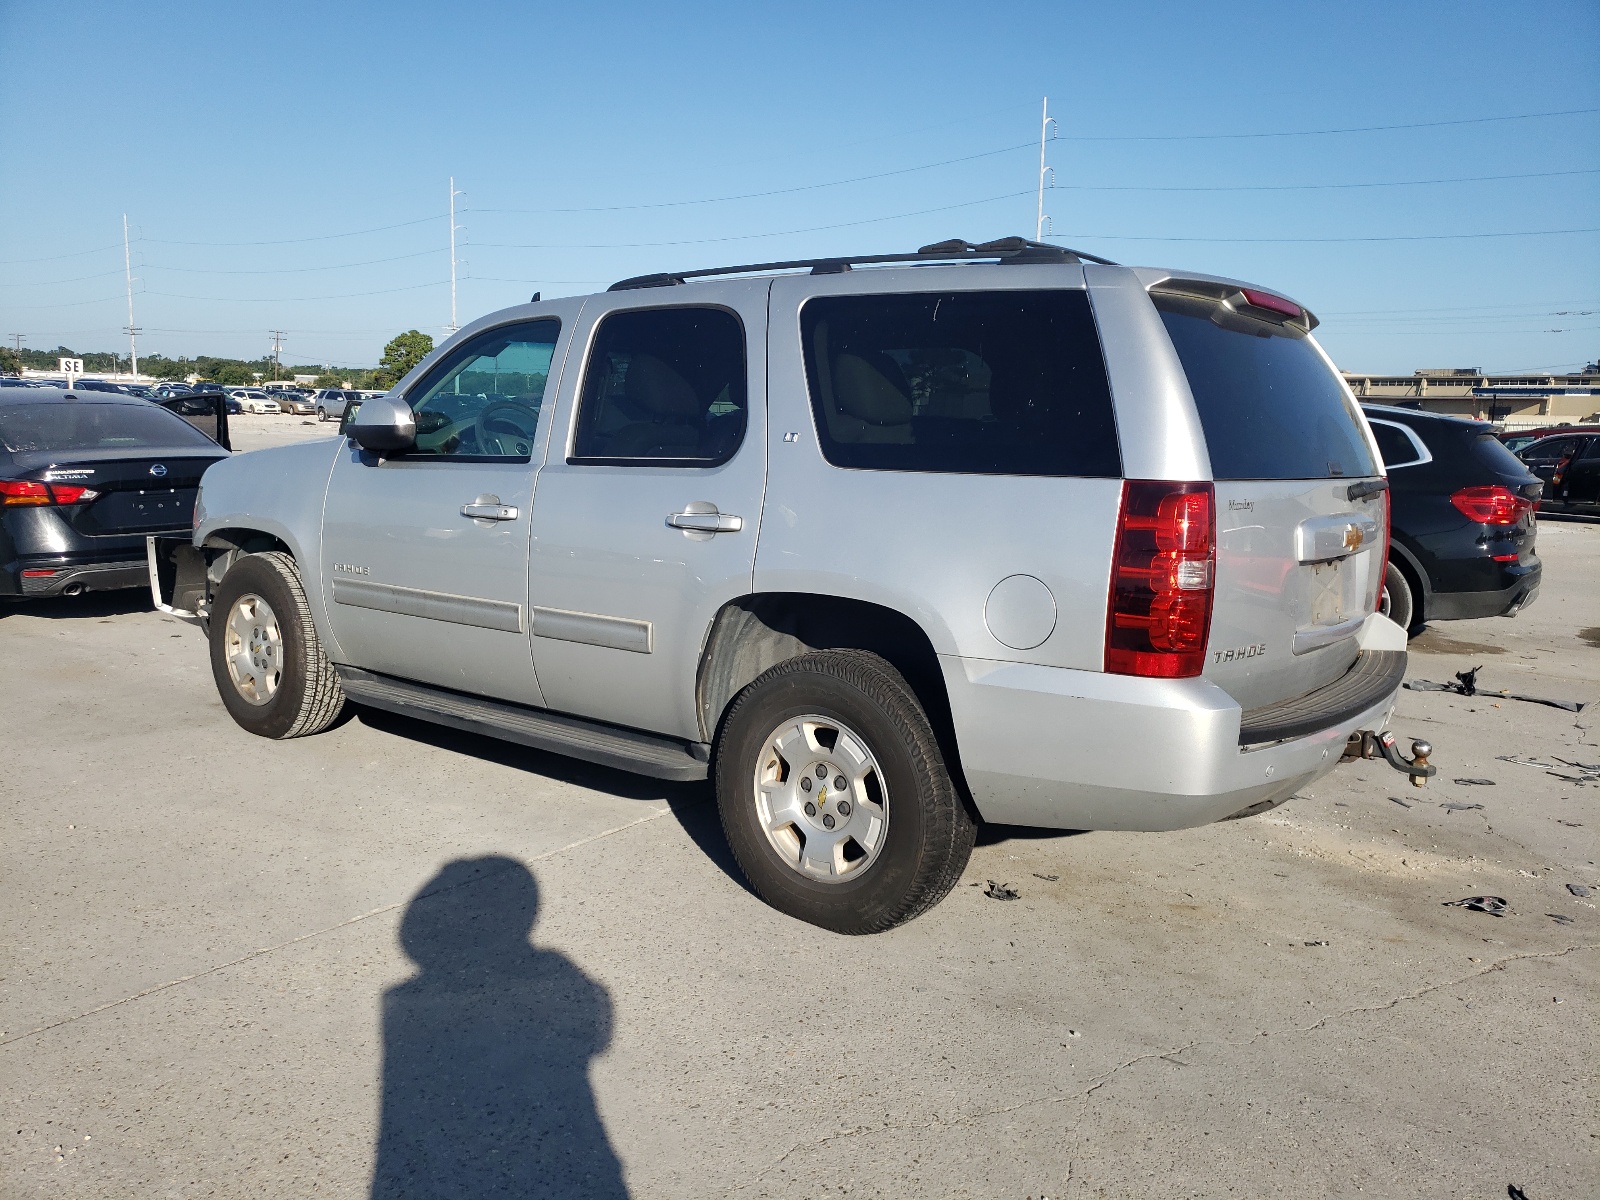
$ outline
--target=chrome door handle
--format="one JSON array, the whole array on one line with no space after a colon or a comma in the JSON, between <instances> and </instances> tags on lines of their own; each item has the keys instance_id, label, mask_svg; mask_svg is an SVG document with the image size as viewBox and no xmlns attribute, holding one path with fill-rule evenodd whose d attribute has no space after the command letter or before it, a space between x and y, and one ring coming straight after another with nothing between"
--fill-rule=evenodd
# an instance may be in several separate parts
<instances>
[{"instance_id":1,"label":"chrome door handle","mask_svg":"<svg viewBox=\"0 0 1600 1200\"><path fill-rule=\"evenodd\" d=\"M667 525L686 531L710 534L742 531L743 525L742 517L717 511L699 511L692 505L688 511L669 514L667 518Z\"/></svg>"},{"instance_id":2,"label":"chrome door handle","mask_svg":"<svg viewBox=\"0 0 1600 1200\"><path fill-rule=\"evenodd\" d=\"M463 505L460 510L461 515L477 520L500 521L514 521L520 516L518 507L501 504L498 495L484 494L477 497L473 502Z\"/></svg>"}]
</instances>

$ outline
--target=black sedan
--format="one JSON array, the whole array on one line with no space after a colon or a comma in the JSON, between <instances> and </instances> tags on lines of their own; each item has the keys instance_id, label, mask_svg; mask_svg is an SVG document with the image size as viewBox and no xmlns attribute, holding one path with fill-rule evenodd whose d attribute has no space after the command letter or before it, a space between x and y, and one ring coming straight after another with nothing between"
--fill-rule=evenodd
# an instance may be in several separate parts
<instances>
[{"instance_id":1,"label":"black sedan","mask_svg":"<svg viewBox=\"0 0 1600 1200\"><path fill-rule=\"evenodd\" d=\"M1536 476L1546 483L1540 508L1543 512L1596 516L1600 516L1600 434L1585 431L1574 434L1560 434L1543 438L1519 450L1518 456Z\"/></svg>"},{"instance_id":2,"label":"black sedan","mask_svg":"<svg viewBox=\"0 0 1600 1200\"><path fill-rule=\"evenodd\" d=\"M1427 621L1512 615L1535 599L1543 567L1535 552L1535 513L1544 484L1497 440L1489 424L1414 410L1363 405L1382 454L1390 485L1391 529L1383 611L1414 633Z\"/></svg>"},{"instance_id":3,"label":"black sedan","mask_svg":"<svg viewBox=\"0 0 1600 1200\"><path fill-rule=\"evenodd\" d=\"M20 390L0 392L0 599L14 600L148 585L145 537L155 533L189 533L200 476L212 463L228 456L228 451L184 417L148 401L106 393L75 393L56 390L27 392Z\"/></svg>"}]
</instances>

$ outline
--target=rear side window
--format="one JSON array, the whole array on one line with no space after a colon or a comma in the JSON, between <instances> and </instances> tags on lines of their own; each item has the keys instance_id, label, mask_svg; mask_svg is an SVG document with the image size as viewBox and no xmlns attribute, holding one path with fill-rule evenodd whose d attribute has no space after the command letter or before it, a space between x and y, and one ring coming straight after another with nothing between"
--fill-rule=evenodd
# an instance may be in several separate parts
<instances>
[{"instance_id":1,"label":"rear side window","mask_svg":"<svg viewBox=\"0 0 1600 1200\"><path fill-rule=\"evenodd\" d=\"M1283 480L1375 475L1379 471L1340 381L1305 337L1287 329L1253 321L1250 328L1227 328L1212 318L1226 319L1225 311L1215 305L1164 295L1153 297L1186 374L1206 439L1215 480Z\"/></svg>"},{"instance_id":2,"label":"rear side window","mask_svg":"<svg viewBox=\"0 0 1600 1200\"><path fill-rule=\"evenodd\" d=\"M1395 422L1372 419L1370 423L1384 464L1387 469L1409 466L1425 461L1425 456L1406 428Z\"/></svg>"},{"instance_id":3,"label":"rear side window","mask_svg":"<svg viewBox=\"0 0 1600 1200\"><path fill-rule=\"evenodd\" d=\"M0 405L0 442L8 451L67 451L101 449L183 448L217 450L217 444L181 418L156 405L144 403L112 404L59 401L42 405Z\"/></svg>"},{"instance_id":4,"label":"rear side window","mask_svg":"<svg viewBox=\"0 0 1600 1200\"><path fill-rule=\"evenodd\" d=\"M1060 289L1045 291L958 292L818 297L803 306L801 321L808 384L823 454L835 466L863 469L1116 478L1122 473L1115 424L1102 353L1086 292Z\"/></svg>"},{"instance_id":5,"label":"rear side window","mask_svg":"<svg viewBox=\"0 0 1600 1200\"><path fill-rule=\"evenodd\" d=\"M660 466L715 466L730 460L743 439L747 417L747 397L745 339L741 321L730 311L705 306L620 312L604 317L598 328L584 378L572 462L622 465L644 463Z\"/></svg>"}]
</instances>

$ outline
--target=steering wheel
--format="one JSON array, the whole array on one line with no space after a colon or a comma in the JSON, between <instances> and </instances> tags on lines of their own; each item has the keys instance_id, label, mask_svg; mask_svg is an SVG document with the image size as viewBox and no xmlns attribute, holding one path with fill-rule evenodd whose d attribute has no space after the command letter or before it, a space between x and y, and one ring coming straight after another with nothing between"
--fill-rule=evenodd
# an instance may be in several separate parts
<instances>
[{"instance_id":1,"label":"steering wheel","mask_svg":"<svg viewBox=\"0 0 1600 1200\"><path fill-rule=\"evenodd\" d=\"M497 401L480 410L474 419L473 426L479 453L485 455L520 456L529 454L538 420L538 409L516 401Z\"/></svg>"}]
</instances>

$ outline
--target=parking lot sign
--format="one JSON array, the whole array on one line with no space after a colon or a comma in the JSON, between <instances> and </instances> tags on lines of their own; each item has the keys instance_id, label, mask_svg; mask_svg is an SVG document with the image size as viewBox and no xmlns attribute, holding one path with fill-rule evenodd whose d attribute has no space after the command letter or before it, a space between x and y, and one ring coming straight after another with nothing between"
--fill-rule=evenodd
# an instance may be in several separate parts
<instances>
[{"instance_id":1,"label":"parking lot sign","mask_svg":"<svg viewBox=\"0 0 1600 1200\"><path fill-rule=\"evenodd\" d=\"M71 388L75 379L84 373L84 364L82 358L69 358L63 357L58 359L58 369L66 375L67 387Z\"/></svg>"}]
</instances>

